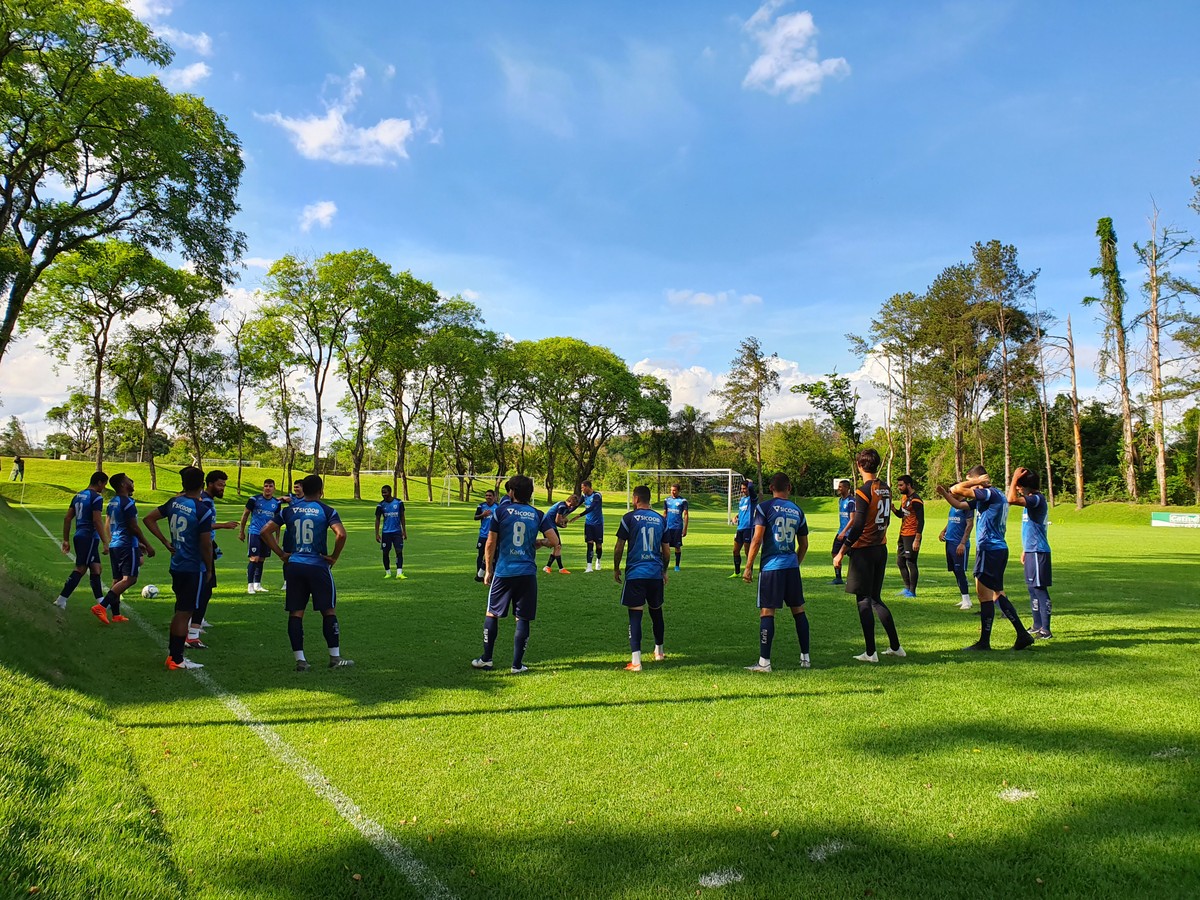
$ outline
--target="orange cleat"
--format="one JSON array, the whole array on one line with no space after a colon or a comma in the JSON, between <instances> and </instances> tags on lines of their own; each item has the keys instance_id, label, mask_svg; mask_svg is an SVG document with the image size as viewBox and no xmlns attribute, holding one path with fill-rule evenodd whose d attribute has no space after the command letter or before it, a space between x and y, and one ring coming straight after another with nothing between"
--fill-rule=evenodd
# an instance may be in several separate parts
<instances>
[{"instance_id":1,"label":"orange cleat","mask_svg":"<svg viewBox=\"0 0 1200 900\"><path fill-rule=\"evenodd\" d=\"M559 570L559 574L564 575L568 575L572 574L570 570L564 568Z\"/></svg>"},{"instance_id":2,"label":"orange cleat","mask_svg":"<svg viewBox=\"0 0 1200 900\"><path fill-rule=\"evenodd\" d=\"M203 665L190 660L185 657L180 663L176 663L169 655L164 663L167 670L175 670L196 669L203 668Z\"/></svg>"},{"instance_id":3,"label":"orange cleat","mask_svg":"<svg viewBox=\"0 0 1200 900\"><path fill-rule=\"evenodd\" d=\"M117 614L112 617L111 621L114 623L119 623L130 622L129 618L122 615Z\"/></svg>"},{"instance_id":4,"label":"orange cleat","mask_svg":"<svg viewBox=\"0 0 1200 900\"><path fill-rule=\"evenodd\" d=\"M636 663L632 662L627 663L625 667L625 671L634 672L638 672L642 671L642 666L640 663Z\"/></svg>"},{"instance_id":5,"label":"orange cleat","mask_svg":"<svg viewBox=\"0 0 1200 900\"><path fill-rule=\"evenodd\" d=\"M109 625L110 623L105 607L99 604L95 604L89 610L97 617L102 624Z\"/></svg>"}]
</instances>

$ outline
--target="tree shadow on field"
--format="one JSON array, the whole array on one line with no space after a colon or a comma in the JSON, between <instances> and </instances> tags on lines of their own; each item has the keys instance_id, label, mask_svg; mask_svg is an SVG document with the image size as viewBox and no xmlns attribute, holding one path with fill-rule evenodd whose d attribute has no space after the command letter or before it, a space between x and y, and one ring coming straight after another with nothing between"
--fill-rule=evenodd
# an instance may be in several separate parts
<instances>
[{"instance_id":1,"label":"tree shadow on field","mask_svg":"<svg viewBox=\"0 0 1200 900\"><path fill-rule=\"evenodd\" d=\"M463 898L521 898L695 897L720 887L719 897L946 897L951 898L1196 896L1200 889L1195 835L1186 810L1195 806L1194 798L1178 787L1146 798L1137 821L1130 822L1124 802L1104 800L1077 805L1066 814L1040 812L1035 799L1012 805L997 797L990 782L973 802L977 810L879 811L870 795L860 816L834 798L814 800L810 814L763 815L748 802L745 809L713 808L706 823L683 822L687 811L644 806L623 810L584 808L555 824L523 825L521 791L514 785L509 808L479 810L482 819L509 822L502 827L438 820L418 824L379 820L455 896ZM285 848L249 852L236 846L228 864L205 880L238 896L409 897L414 889L380 856L371 857L356 846L333 847L321 853L296 855Z\"/></svg>"},{"instance_id":2,"label":"tree shadow on field","mask_svg":"<svg viewBox=\"0 0 1200 900\"><path fill-rule=\"evenodd\" d=\"M553 713L579 710L666 707L682 705L706 706L764 700L764 693L738 692L711 696L634 698L621 700L600 700L573 702L516 704L511 706L491 706L478 708L376 712L354 712L353 721L416 721L479 717L521 716L534 713ZM236 725L240 722L236 718L204 720L188 717L177 720L141 720L126 727L142 729L163 729ZM771 699L808 699L835 696L875 695L884 693L882 688L865 687L802 691L778 691L769 695ZM307 725L325 722L343 723L348 719L344 712L295 716L262 716L256 720L268 726ZM479 678L504 677L496 673L488 674L479 673Z\"/></svg>"}]
</instances>

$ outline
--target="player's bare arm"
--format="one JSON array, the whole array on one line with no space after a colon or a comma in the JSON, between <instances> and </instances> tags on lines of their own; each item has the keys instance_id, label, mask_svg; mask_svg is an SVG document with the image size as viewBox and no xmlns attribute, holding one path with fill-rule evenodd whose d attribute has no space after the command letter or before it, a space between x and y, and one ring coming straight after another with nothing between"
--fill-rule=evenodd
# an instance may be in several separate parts
<instances>
[{"instance_id":1,"label":"player's bare arm","mask_svg":"<svg viewBox=\"0 0 1200 900\"><path fill-rule=\"evenodd\" d=\"M1026 501L1023 493L1018 490L1018 481L1026 475L1029 471L1024 467L1017 467L1012 474L1011 480L1007 490L1007 500L1011 505L1026 506Z\"/></svg>"},{"instance_id":2,"label":"player's bare arm","mask_svg":"<svg viewBox=\"0 0 1200 900\"><path fill-rule=\"evenodd\" d=\"M289 560L290 554L283 551L277 540L276 535L279 531L279 526L276 522L272 521L266 524L262 529L260 533L260 537L270 551L281 559L286 564Z\"/></svg>"},{"instance_id":3,"label":"player's bare arm","mask_svg":"<svg viewBox=\"0 0 1200 900\"><path fill-rule=\"evenodd\" d=\"M755 559L761 547L764 537L766 529L764 525L755 526L753 537L748 552L742 578L747 583L751 583L752 579L752 567Z\"/></svg>"},{"instance_id":4,"label":"player's bare arm","mask_svg":"<svg viewBox=\"0 0 1200 900\"><path fill-rule=\"evenodd\" d=\"M239 523L239 541L245 542L246 538L246 528L250 515L250 509L245 509Z\"/></svg>"},{"instance_id":5,"label":"player's bare arm","mask_svg":"<svg viewBox=\"0 0 1200 900\"><path fill-rule=\"evenodd\" d=\"M330 523L330 529L335 533L335 545L332 553L322 557L331 567L336 564L346 543L347 535L345 527L339 522Z\"/></svg>"},{"instance_id":6,"label":"player's bare arm","mask_svg":"<svg viewBox=\"0 0 1200 900\"><path fill-rule=\"evenodd\" d=\"M163 545L170 555L174 555L175 551L173 544L164 537L158 524L159 521L163 516L159 509L155 508L148 513L143 519L143 523L153 536Z\"/></svg>"},{"instance_id":7,"label":"player's bare arm","mask_svg":"<svg viewBox=\"0 0 1200 900\"><path fill-rule=\"evenodd\" d=\"M484 554L485 562L485 570L484 583L488 585L492 583L497 560L499 541L499 535L495 532L489 532Z\"/></svg>"},{"instance_id":8,"label":"player's bare arm","mask_svg":"<svg viewBox=\"0 0 1200 900\"><path fill-rule=\"evenodd\" d=\"M797 544L796 552L799 564L802 564L809 548L809 539L808 535L801 535L796 538Z\"/></svg>"},{"instance_id":9,"label":"player's bare arm","mask_svg":"<svg viewBox=\"0 0 1200 900\"><path fill-rule=\"evenodd\" d=\"M613 550L614 576L614 581L619 584L622 583L622 564L625 547L625 540L618 537Z\"/></svg>"}]
</instances>

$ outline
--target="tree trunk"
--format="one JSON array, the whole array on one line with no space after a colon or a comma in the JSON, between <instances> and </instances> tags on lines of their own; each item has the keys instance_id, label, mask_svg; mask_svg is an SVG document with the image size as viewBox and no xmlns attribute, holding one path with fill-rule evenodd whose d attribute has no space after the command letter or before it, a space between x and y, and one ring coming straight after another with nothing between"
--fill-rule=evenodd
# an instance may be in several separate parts
<instances>
[{"instance_id":1,"label":"tree trunk","mask_svg":"<svg viewBox=\"0 0 1200 900\"><path fill-rule=\"evenodd\" d=\"M756 404L755 442L755 450L757 469L757 482L759 494L763 493L762 464L762 447L761 404Z\"/></svg>"},{"instance_id":2,"label":"tree trunk","mask_svg":"<svg viewBox=\"0 0 1200 900\"><path fill-rule=\"evenodd\" d=\"M1011 483L1011 448L1009 414L1009 392L1008 353L1006 336L1002 336L1001 343L1002 371L1002 412L1005 485Z\"/></svg>"},{"instance_id":3,"label":"tree trunk","mask_svg":"<svg viewBox=\"0 0 1200 900\"><path fill-rule=\"evenodd\" d=\"M149 448L149 453L148 458L150 473L150 487L152 491L157 491L157 473L155 459L152 443Z\"/></svg>"},{"instance_id":4,"label":"tree trunk","mask_svg":"<svg viewBox=\"0 0 1200 900\"><path fill-rule=\"evenodd\" d=\"M1122 466L1127 491L1131 499L1136 501L1139 497L1137 481L1134 439L1132 400L1129 386L1126 329L1123 322L1113 322L1115 337L1122 419Z\"/></svg>"},{"instance_id":5,"label":"tree trunk","mask_svg":"<svg viewBox=\"0 0 1200 900\"><path fill-rule=\"evenodd\" d=\"M1083 509L1085 504L1084 497L1083 458L1081 428L1081 421L1078 396L1076 372L1076 361L1070 316L1067 318L1067 347L1071 380L1072 420L1075 452L1074 457L1076 504L1077 509Z\"/></svg>"},{"instance_id":6,"label":"tree trunk","mask_svg":"<svg viewBox=\"0 0 1200 900\"><path fill-rule=\"evenodd\" d=\"M1161 336L1159 312L1160 292L1158 269L1158 236L1156 218L1151 220L1152 236L1146 254L1149 293L1147 315L1153 425L1153 430L1156 453L1156 477L1159 495L1159 505L1167 506L1166 453L1164 430L1164 415L1163 382L1161 363Z\"/></svg>"}]
</instances>

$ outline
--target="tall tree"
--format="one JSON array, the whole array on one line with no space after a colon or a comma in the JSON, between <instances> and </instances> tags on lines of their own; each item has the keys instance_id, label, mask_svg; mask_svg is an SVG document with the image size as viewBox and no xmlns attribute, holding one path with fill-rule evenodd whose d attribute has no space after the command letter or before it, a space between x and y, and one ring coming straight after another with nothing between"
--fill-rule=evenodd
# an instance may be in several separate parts
<instances>
[{"instance_id":1,"label":"tall tree","mask_svg":"<svg viewBox=\"0 0 1200 900\"><path fill-rule=\"evenodd\" d=\"M324 397L336 357L336 339L347 326L354 312L349 299L337 289L337 280L332 270L337 264L336 254L329 254L313 263L288 255L273 263L264 282L264 292L270 304L268 315L277 320L275 330L286 335L302 361L312 384L312 410L315 426L313 460L314 469L319 468L324 419Z\"/></svg>"},{"instance_id":2,"label":"tall tree","mask_svg":"<svg viewBox=\"0 0 1200 900\"><path fill-rule=\"evenodd\" d=\"M1010 405L1014 384L1012 359L1014 342L1021 343L1033 337L1025 301L1032 296L1039 270L1027 272L1019 267L1016 247L992 240L985 244L977 242L973 245L972 256L982 315L986 316L998 339L1000 362L1000 393L1003 427L1005 485L1011 481L1011 457Z\"/></svg>"},{"instance_id":3,"label":"tall tree","mask_svg":"<svg viewBox=\"0 0 1200 900\"><path fill-rule=\"evenodd\" d=\"M763 490L762 453L763 414L773 396L780 392L780 376L772 364L778 360L778 353L765 354L757 337L746 337L740 344L737 354L731 362L725 386L712 392L722 403L720 416L732 426L752 433L757 469L757 480L759 491Z\"/></svg>"},{"instance_id":4,"label":"tall tree","mask_svg":"<svg viewBox=\"0 0 1200 900\"><path fill-rule=\"evenodd\" d=\"M1170 265L1180 256L1193 250L1195 242L1178 229L1169 226L1159 227L1158 210L1154 205L1149 219L1150 239L1145 245L1135 242L1134 248L1147 274L1143 287L1147 307L1140 317L1147 329L1148 367L1152 413L1152 426L1156 455L1156 478L1160 505L1167 506L1167 456L1164 407L1169 395L1163 368L1163 354L1166 337L1164 329L1177 313L1178 300L1182 293L1196 295L1196 286L1171 274Z\"/></svg>"},{"instance_id":5,"label":"tall tree","mask_svg":"<svg viewBox=\"0 0 1200 900\"><path fill-rule=\"evenodd\" d=\"M91 399L89 395L80 391L73 391L64 402L49 409L46 413L46 420L58 426L69 439L68 453L80 455L89 453L94 449L96 440L95 421L92 415ZM112 408L106 403L104 408L106 413Z\"/></svg>"},{"instance_id":6,"label":"tall tree","mask_svg":"<svg viewBox=\"0 0 1200 900\"><path fill-rule=\"evenodd\" d=\"M282 330L280 321L268 313L248 322L244 337L247 356L251 363L251 376L256 386L257 406L267 411L284 444L285 485L290 487L298 450L299 427L309 417L301 392L294 383L305 365L292 350L288 333Z\"/></svg>"},{"instance_id":7,"label":"tall tree","mask_svg":"<svg viewBox=\"0 0 1200 900\"><path fill-rule=\"evenodd\" d=\"M876 386L884 390L890 412L894 406L899 409L899 422L903 441L906 473L912 471L913 447L918 425L916 394L911 384L917 350L916 339L920 322L923 298L909 291L891 296L872 320L871 328L865 336L846 335L852 350L865 362L882 357L885 377L883 382L876 382ZM889 442L891 439L891 430L889 421Z\"/></svg>"},{"instance_id":8,"label":"tall tree","mask_svg":"<svg viewBox=\"0 0 1200 900\"><path fill-rule=\"evenodd\" d=\"M1084 305L1100 305L1104 328L1104 345L1099 358L1099 373L1101 378L1115 384L1119 397L1122 422L1122 472L1128 497L1138 500L1137 465L1129 371L1128 336L1130 328L1126 320L1127 297L1117 260L1117 238L1111 217L1099 219L1096 232L1100 246L1099 265L1091 269L1091 277L1100 277L1103 288L1103 297L1084 297ZM1114 376L1111 371L1113 366L1116 370Z\"/></svg>"},{"instance_id":9,"label":"tall tree","mask_svg":"<svg viewBox=\"0 0 1200 900\"><path fill-rule=\"evenodd\" d=\"M245 396L253 383L253 363L249 356L247 345L248 316L244 312L230 315L220 323L229 344L226 366L229 386L234 390L234 417L236 433L237 471L237 493L241 493L242 489L247 423L245 419Z\"/></svg>"},{"instance_id":10,"label":"tall tree","mask_svg":"<svg viewBox=\"0 0 1200 900\"><path fill-rule=\"evenodd\" d=\"M521 362L514 343L506 337L500 337L493 343L486 344L480 348L484 364L482 385L484 434L496 464L496 483L502 482L509 472L509 435L507 431L511 417L517 417L520 436L518 455L519 471L523 472L526 431L522 407L527 403L526 386L522 380L512 376L521 369Z\"/></svg>"},{"instance_id":11,"label":"tall tree","mask_svg":"<svg viewBox=\"0 0 1200 900\"><path fill-rule=\"evenodd\" d=\"M224 411L224 396L222 391L226 378L227 357L216 347L216 327L206 312L194 317L186 340L182 343L175 375L177 386L175 401L170 414L171 423L185 432L192 451L195 465L203 467L204 452L211 432L210 428L218 413Z\"/></svg>"},{"instance_id":12,"label":"tall tree","mask_svg":"<svg viewBox=\"0 0 1200 900\"><path fill-rule=\"evenodd\" d=\"M482 414L482 395L486 363L481 347L494 344L500 336L483 329L481 315L477 307L458 296L444 301L438 310L435 323L422 349L422 359L431 372L430 454L427 469L427 490L432 491L432 474L436 445L441 442L448 461L460 477L474 474L475 427ZM465 499L470 486L470 478L459 477L459 499Z\"/></svg>"},{"instance_id":13,"label":"tall tree","mask_svg":"<svg viewBox=\"0 0 1200 900\"><path fill-rule=\"evenodd\" d=\"M30 292L57 258L99 237L118 235L147 248L178 251L212 282L230 280L246 239L230 225L238 209L235 196L243 168L239 142L225 120L194 95L170 93L154 75L133 75L128 68L158 70L171 63L172 51L122 4L95 0L27 0L0 5L0 227L0 288L6 299L0 326L0 360L6 353Z\"/></svg>"},{"instance_id":14,"label":"tall tree","mask_svg":"<svg viewBox=\"0 0 1200 900\"><path fill-rule=\"evenodd\" d=\"M839 434L843 449L846 453L847 469L852 481L856 481L855 459L862 442L863 424L859 418L858 406L860 399L858 391L852 388L849 378L838 375L835 369L824 381L797 384L790 387L790 392L805 396L814 407L827 415Z\"/></svg>"},{"instance_id":15,"label":"tall tree","mask_svg":"<svg viewBox=\"0 0 1200 900\"><path fill-rule=\"evenodd\" d=\"M43 331L43 345L61 363L73 368L86 366L92 399L93 429L97 469L102 468L105 449L105 431L102 413L109 346L115 327L145 310L157 308L170 301L178 272L141 248L115 239L105 239L92 242L71 253L63 254L45 274L27 304L24 326Z\"/></svg>"},{"instance_id":16,"label":"tall tree","mask_svg":"<svg viewBox=\"0 0 1200 900\"><path fill-rule=\"evenodd\" d=\"M1081 415L1078 395L1076 357L1070 316L1068 316L1066 344L1069 364L1071 385L1071 403L1074 449L1076 508L1082 510L1085 504L1084 483L1084 462Z\"/></svg>"},{"instance_id":17,"label":"tall tree","mask_svg":"<svg viewBox=\"0 0 1200 900\"><path fill-rule=\"evenodd\" d=\"M0 432L0 455L9 456L27 456L31 449L24 427L16 415L10 417L2 432Z\"/></svg>"},{"instance_id":18,"label":"tall tree","mask_svg":"<svg viewBox=\"0 0 1200 900\"><path fill-rule=\"evenodd\" d=\"M708 415L690 404L685 404L683 408L672 415L669 423L671 443L674 451L674 462L684 468L700 468L715 448L714 437L715 425Z\"/></svg>"},{"instance_id":19,"label":"tall tree","mask_svg":"<svg viewBox=\"0 0 1200 900\"><path fill-rule=\"evenodd\" d=\"M398 275L369 251L362 249L323 256L320 272L323 291L349 305L352 312L345 326L333 334L333 351L338 361L338 369L347 386L346 407L353 417L354 426L351 451L354 499L361 499L361 473L372 411L377 407L376 396L380 371L386 360L386 348L417 330L432 313L438 297L432 285L417 280L408 272Z\"/></svg>"}]
</instances>

